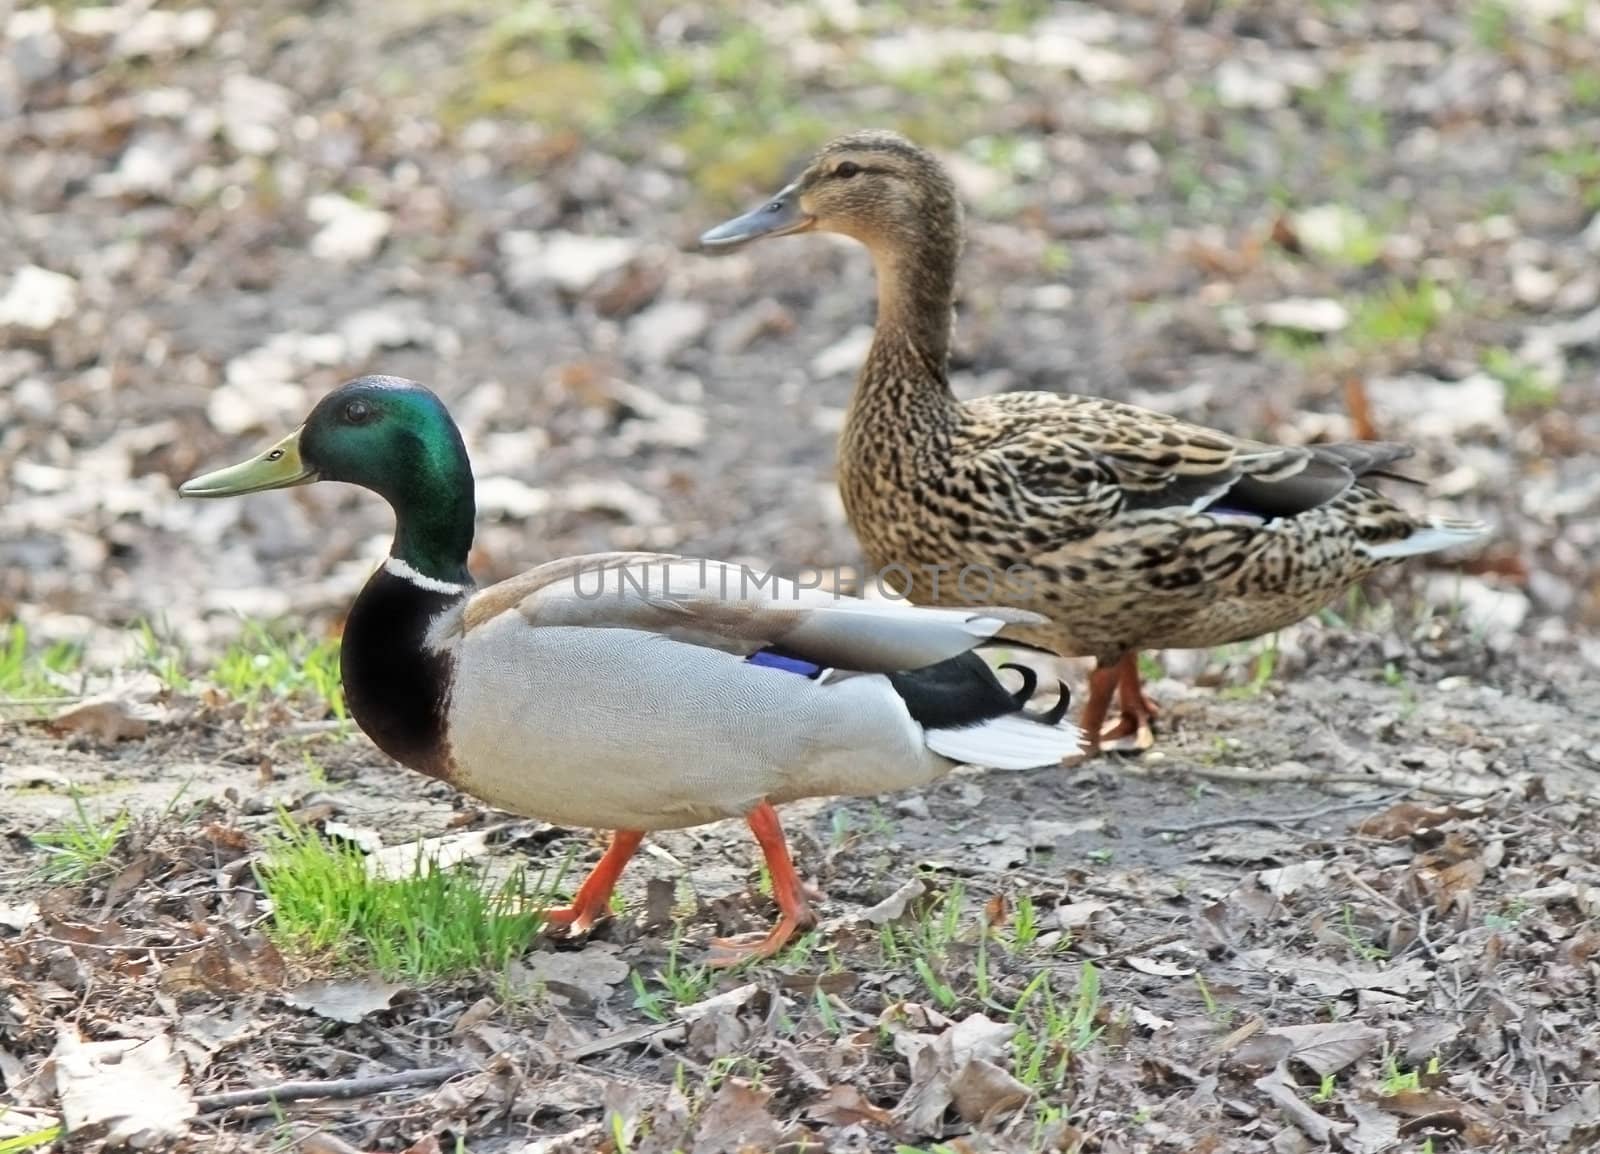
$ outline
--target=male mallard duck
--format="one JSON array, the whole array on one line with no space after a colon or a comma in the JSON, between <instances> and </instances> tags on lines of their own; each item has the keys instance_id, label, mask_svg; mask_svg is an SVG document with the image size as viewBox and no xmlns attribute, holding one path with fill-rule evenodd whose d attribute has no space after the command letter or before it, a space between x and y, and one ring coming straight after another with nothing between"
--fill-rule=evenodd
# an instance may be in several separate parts
<instances>
[{"instance_id":1,"label":"male mallard duck","mask_svg":"<svg viewBox=\"0 0 1600 1154\"><path fill-rule=\"evenodd\" d=\"M386 498L398 520L392 549L350 609L343 638L340 667L350 711L360 727L395 760L508 810L557 823L614 830L609 848L566 908L545 911L547 920L584 930L605 912L610 893L645 832L744 816L763 851L782 919L760 942L718 941L712 959L720 965L774 953L796 930L815 923L772 805L814 795L870 795L928 783L964 761L999 769L1049 766L1078 746L1078 734L1060 715L1024 712L1036 679L1026 670L1021 690L1010 694L973 650L1009 623L1039 618L1013 610L945 610L835 597L726 563L646 553L608 553L557 560L480 590L466 569L475 518L473 474L458 428L435 394L411 381L370 375L345 384L318 403L300 428L254 459L189 480L179 491L186 497L224 497L327 480L352 482Z\"/></svg>"},{"instance_id":2,"label":"male mallard duck","mask_svg":"<svg viewBox=\"0 0 1600 1154\"><path fill-rule=\"evenodd\" d=\"M869 561L921 604L959 605L972 595L1045 612L1051 624L1006 630L1006 636L1063 654L1096 658L1082 722L1089 743L1131 736L1147 748L1154 708L1142 692L1136 654L1146 648L1206 648L1270 633L1319 610L1349 585L1401 558L1440 550L1477 538L1486 528L1477 522L1417 519L1359 480L1383 475L1410 447L1376 442L1280 447L1246 440L1109 399L1020 391L959 402L945 376L963 218L954 185L936 158L892 132L860 132L828 143L800 176L763 205L702 235L703 246L730 247L759 238L822 230L855 238L873 254L878 282L878 325L841 433L839 471L844 506ZM1120 699L1120 721L1104 726L1113 694Z\"/></svg>"}]
</instances>

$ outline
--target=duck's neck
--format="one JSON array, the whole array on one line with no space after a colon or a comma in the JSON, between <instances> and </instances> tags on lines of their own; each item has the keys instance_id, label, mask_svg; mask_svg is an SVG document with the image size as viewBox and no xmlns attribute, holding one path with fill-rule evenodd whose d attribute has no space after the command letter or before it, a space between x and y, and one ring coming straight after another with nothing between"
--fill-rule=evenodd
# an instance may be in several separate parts
<instances>
[{"instance_id":1,"label":"duck's neck","mask_svg":"<svg viewBox=\"0 0 1600 1154\"><path fill-rule=\"evenodd\" d=\"M913 349L929 367L929 372L943 387L952 331L956 267L960 250L953 246L927 244L915 252L887 247L873 249L878 295L877 335L881 341L889 341Z\"/></svg>"},{"instance_id":2,"label":"duck's neck","mask_svg":"<svg viewBox=\"0 0 1600 1154\"><path fill-rule=\"evenodd\" d=\"M399 565L436 584L470 588L472 581L467 564L474 535L475 505L470 467L463 461L458 469L448 470L448 475L431 477L421 474L407 490L390 497L398 520L390 555Z\"/></svg>"},{"instance_id":3,"label":"duck's neck","mask_svg":"<svg viewBox=\"0 0 1600 1154\"><path fill-rule=\"evenodd\" d=\"M423 467L387 495L396 511L397 527L389 558L366 584L347 618L341 649L341 674L351 716L380 749L409 768L441 778L449 778L448 712L455 659L447 646L431 635L436 622L468 597L474 586L466 564L473 536L474 504L470 469L463 457L444 470Z\"/></svg>"},{"instance_id":4,"label":"duck's neck","mask_svg":"<svg viewBox=\"0 0 1600 1154\"><path fill-rule=\"evenodd\" d=\"M909 250L874 248L879 308L873 342L851 403L845 432L879 441L904 439L908 428L919 429L946 424L957 415L957 402L948 384L947 365L952 330L955 276L959 247L926 245L911 256Z\"/></svg>"}]
</instances>

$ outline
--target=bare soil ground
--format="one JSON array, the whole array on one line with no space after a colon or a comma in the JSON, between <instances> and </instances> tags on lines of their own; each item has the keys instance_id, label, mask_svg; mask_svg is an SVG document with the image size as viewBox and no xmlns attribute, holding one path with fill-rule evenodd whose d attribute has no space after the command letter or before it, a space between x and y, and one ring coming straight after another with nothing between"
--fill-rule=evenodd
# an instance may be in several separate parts
<instances>
[{"instance_id":1,"label":"bare soil ground","mask_svg":"<svg viewBox=\"0 0 1600 1154\"><path fill-rule=\"evenodd\" d=\"M0 1140L95 1117L56 1147L85 1150L143 1128L146 1148L182 1150L639 1151L1583 1151L1600 1144L1600 822L1600 272L1600 4L1189 3L880 5L288 4L0 8L0 101L0 615L27 632L0 707ZM853 246L802 237L716 260L692 251L697 232L773 188L828 134L863 125L896 126L945 151L972 210L953 378L959 392L1041 387L1118 396L1249 434L1298 441L1374 434L1417 444L1418 502L1495 526L1484 551L1397 573L1270 643L1225 652L1164 655L1158 749L1066 771L957 776L922 795L790 807L801 868L827 893L820 933L778 963L712 976L694 963L710 934L762 927L771 913L740 826L663 835L625 878L626 909L586 942L540 942L507 973L393 987L361 973L330 994L323 964L276 947L251 865L279 814L364 844L447 838L498 871L597 855L592 834L509 819L391 765L331 712L328 695L228 667L248 621L283 621L323 639L387 545L387 512L366 496L326 486L195 508L175 501L175 483L277 436L340 379L379 369L428 381L460 416L479 474L483 579L585 549L652 547L796 566L856 561L832 485L832 442L873 315L869 262ZM217 1094L312 1080L366 1080L418 1069L428 1084L238 1103ZM50 872L64 830L113 832L84 879Z\"/></svg>"}]
</instances>

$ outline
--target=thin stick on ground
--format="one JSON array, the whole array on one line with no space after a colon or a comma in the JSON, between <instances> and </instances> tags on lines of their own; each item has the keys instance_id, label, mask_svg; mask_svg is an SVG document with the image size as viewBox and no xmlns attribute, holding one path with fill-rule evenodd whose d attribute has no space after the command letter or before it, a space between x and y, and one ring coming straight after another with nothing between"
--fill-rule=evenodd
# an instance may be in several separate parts
<instances>
[{"instance_id":1,"label":"thin stick on ground","mask_svg":"<svg viewBox=\"0 0 1600 1154\"><path fill-rule=\"evenodd\" d=\"M1134 777L1175 779L1185 777L1252 784L1279 784L1288 783L1314 785L1345 784L1377 785L1409 792L1422 792L1447 797L1470 798L1487 798L1511 788L1510 782L1452 786L1424 779L1419 776L1392 772L1364 773L1314 770L1307 767L1279 767L1256 769L1237 766L1184 766L1179 769L1140 765L1127 762L1118 766L1116 772Z\"/></svg>"},{"instance_id":2,"label":"thin stick on ground","mask_svg":"<svg viewBox=\"0 0 1600 1154\"><path fill-rule=\"evenodd\" d=\"M462 1062L447 1065L358 1078L315 1081L286 1082L271 1086L197 1096L195 1101L201 1114L234 1107L319 1098L349 1099L369 1096L407 1087L439 1084L471 1068Z\"/></svg>"},{"instance_id":3,"label":"thin stick on ground","mask_svg":"<svg viewBox=\"0 0 1600 1154\"><path fill-rule=\"evenodd\" d=\"M1381 796L1332 804L1301 812L1281 815L1247 814L1203 820L1187 824L1145 827L1145 832L1153 834L1162 833L1184 834L1242 824L1255 824L1285 828L1307 821L1344 812L1386 805L1405 796L1408 789Z\"/></svg>"}]
</instances>

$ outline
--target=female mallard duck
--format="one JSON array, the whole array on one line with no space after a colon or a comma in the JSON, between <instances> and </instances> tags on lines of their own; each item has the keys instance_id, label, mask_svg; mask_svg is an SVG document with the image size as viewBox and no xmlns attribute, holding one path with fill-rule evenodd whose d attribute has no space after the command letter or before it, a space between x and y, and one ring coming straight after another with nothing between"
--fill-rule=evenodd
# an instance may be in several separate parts
<instances>
[{"instance_id":1,"label":"female mallard duck","mask_svg":"<svg viewBox=\"0 0 1600 1154\"><path fill-rule=\"evenodd\" d=\"M958 606L977 588L985 599L1028 606L1051 617L1049 625L1007 629L1006 636L1063 654L1096 658L1082 724L1090 744L1130 736L1146 748L1154 709L1142 692L1136 654L1146 648L1205 648L1270 633L1319 610L1351 584L1399 559L1471 541L1486 530L1477 522L1418 519L1362 483L1411 453L1405 445L1372 442L1280 447L1244 440L1141 408L1093 397L1021 391L958 402L945 376L963 218L953 183L935 157L893 133L862 131L827 144L804 172L761 207L703 234L704 246L729 247L763 237L824 230L856 238L874 257L878 286L878 325L841 434L839 472L844 507L869 560L882 573L898 573L912 601ZM1113 694L1120 700L1120 720L1104 725Z\"/></svg>"},{"instance_id":2,"label":"female mallard duck","mask_svg":"<svg viewBox=\"0 0 1600 1154\"><path fill-rule=\"evenodd\" d=\"M644 833L743 815L765 854L782 920L760 942L717 941L712 960L720 965L771 954L815 919L791 862L773 804L810 796L875 794L928 783L963 761L1001 769L1049 766L1078 746L1078 734L1060 715L1024 712L1036 680L1025 670L1021 691L1008 693L974 650L1007 624L1040 619L1019 610L942 610L839 598L725 563L644 553L609 553L553 561L484 589L475 589L467 568L475 517L473 476L459 430L437 396L414 382L371 375L345 384L318 403L300 428L252 460L193 479L179 489L185 497L224 497L327 480L352 482L386 498L398 520L392 549L350 609L343 638L340 667L351 714L378 746L395 760L511 811L557 823L614 830L609 848L565 908L546 911L547 920L584 930L605 912L610 893Z\"/></svg>"}]
</instances>

